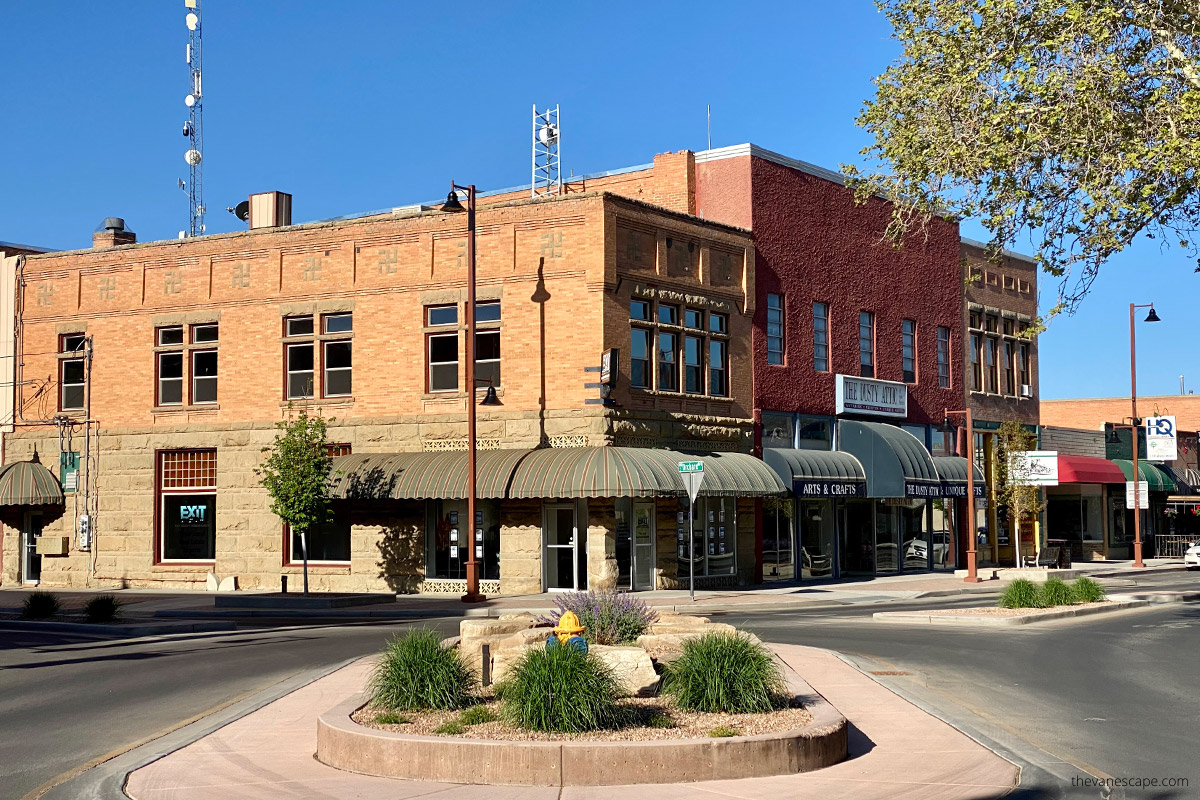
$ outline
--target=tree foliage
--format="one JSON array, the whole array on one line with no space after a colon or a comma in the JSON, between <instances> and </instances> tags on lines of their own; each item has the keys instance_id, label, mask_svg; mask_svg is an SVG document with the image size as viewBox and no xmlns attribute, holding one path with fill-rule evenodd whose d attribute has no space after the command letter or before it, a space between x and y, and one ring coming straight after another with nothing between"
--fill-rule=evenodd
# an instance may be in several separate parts
<instances>
[{"instance_id":1,"label":"tree foliage","mask_svg":"<svg viewBox=\"0 0 1200 800\"><path fill-rule=\"evenodd\" d=\"M271 511L298 533L305 533L328 519L327 484L333 462L328 449L326 420L319 415L311 417L303 407L295 416L290 410L287 418L276 423L277 430L272 446L262 450L268 456L255 471L271 498Z\"/></svg>"},{"instance_id":2,"label":"tree foliage","mask_svg":"<svg viewBox=\"0 0 1200 800\"><path fill-rule=\"evenodd\" d=\"M874 144L863 150L867 168L842 167L861 199L877 193L896 202L888 234L894 241L924 229L933 214L978 218L991 233L993 255L1028 235L1042 269L1061 278L1054 313L1073 311L1088 292L1104 261L1142 236L1197 254L1195 235L1200 218L1200 2L1186 0L876 0L903 48L902 57L875 80L876 92L857 120L874 137Z\"/></svg>"},{"instance_id":3,"label":"tree foliage","mask_svg":"<svg viewBox=\"0 0 1200 800\"><path fill-rule=\"evenodd\" d=\"M1013 541L1019 545L1020 527L1022 520L1041 511L1044 506L1041 497L1041 487L1030 483L1031 476L1027 468L1028 461L1013 458L1016 453L1033 450L1037 448L1037 435L1017 421L1007 421L1000 425L996 433L995 482L995 496L997 504L1008 509L1009 517L1016 531Z\"/></svg>"}]
</instances>

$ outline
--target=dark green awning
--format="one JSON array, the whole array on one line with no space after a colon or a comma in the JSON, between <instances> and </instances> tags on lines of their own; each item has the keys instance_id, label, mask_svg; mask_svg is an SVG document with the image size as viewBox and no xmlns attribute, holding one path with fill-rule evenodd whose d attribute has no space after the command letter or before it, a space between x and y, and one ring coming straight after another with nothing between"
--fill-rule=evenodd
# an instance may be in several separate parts
<instances>
[{"instance_id":1,"label":"dark green awning","mask_svg":"<svg viewBox=\"0 0 1200 800\"><path fill-rule=\"evenodd\" d=\"M967 459L957 456L934 456L933 461L938 474L941 480L943 497L960 497L965 498L967 494ZM973 473L974 487L974 497L979 498L986 497L985 476L978 466L974 466Z\"/></svg>"},{"instance_id":2,"label":"dark green awning","mask_svg":"<svg viewBox=\"0 0 1200 800\"><path fill-rule=\"evenodd\" d=\"M931 456L923 443L911 434L898 427L881 423L841 420L838 427L838 450L853 455L862 465L866 475L868 498L941 497L941 481Z\"/></svg>"},{"instance_id":3,"label":"dark green awning","mask_svg":"<svg viewBox=\"0 0 1200 800\"><path fill-rule=\"evenodd\" d=\"M1138 465L1139 479L1148 482L1148 491L1157 492L1175 492L1177 488L1175 481L1159 467L1151 462L1139 459ZM1111 459L1121 470L1127 481L1133 481L1133 465L1131 459Z\"/></svg>"},{"instance_id":4,"label":"dark green awning","mask_svg":"<svg viewBox=\"0 0 1200 800\"><path fill-rule=\"evenodd\" d=\"M64 496L60 483L53 473L38 461L36 453L33 460L15 462L7 465L0 469L0 506L45 506L64 505Z\"/></svg>"},{"instance_id":5,"label":"dark green awning","mask_svg":"<svg viewBox=\"0 0 1200 800\"><path fill-rule=\"evenodd\" d=\"M766 448L763 459L792 490L796 497L865 497L867 481L863 466L854 456L844 452L820 450Z\"/></svg>"},{"instance_id":6,"label":"dark green awning","mask_svg":"<svg viewBox=\"0 0 1200 800\"><path fill-rule=\"evenodd\" d=\"M378 500L387 499L465 499L468 494L468 460L466 451L354 454L334 459L327 496L334 499ZM517 463L531 451L522 449L477 451L477 497L494 499L503 498Z\"/></svg>"}]
</instances>

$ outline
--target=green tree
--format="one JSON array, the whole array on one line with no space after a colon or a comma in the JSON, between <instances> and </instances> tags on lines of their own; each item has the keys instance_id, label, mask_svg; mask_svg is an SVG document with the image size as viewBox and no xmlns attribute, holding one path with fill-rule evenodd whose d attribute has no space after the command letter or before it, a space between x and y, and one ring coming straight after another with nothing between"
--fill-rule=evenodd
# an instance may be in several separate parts
<instances>
[{"instance_id":1,"label":"green tree","mask_svg":"<svg viewBox=\"0 0 1200 800\"><path fill-rule=\"evenodd\" d=\"M1043 270L1060 278L1057 302L1050 314L1073 311L1086 294L1105 260L1143 236L1197 255L1195 234L1200 218L1200 13L1196 0L877 0L904 52L875 82L876 92L856 121L875 138L863 152L867 166L842 168L861 201L876 193L896 202L888 234L895 242L923 229L934 215L978 218L991 233L993 255L1028 236Z\"/></svg>"},{"instance_id":2,"label":"green tree","mask_svg":"<svg viewBox=\"0 0 1200 800\"><path fill-rule=\"evenodd\" d=\"M995 498L997 505L1007 509L1009 521L1012 525L1012 539L1015 551L1014 561L1017 567L1021 567L1020 540L1021 523L1026 517L1039 513L1044 507L1040 486L1031 483L1032 476L1028 460L1021 459L1015 454L1036 449L1038 440L1035 434L1019 422L1008 421L1001 424L996 433L995 478Z\"/></svg>"},{"instance_id":3,"label":"green tree","mask_svg":"<svg viewBox=\"0 0 1200 800\"><path fill-rule=\"evenodd\" d=\"M303 561L303 592L309 594L307 534L329 518L327 484L332 465L332 459L328 448L326 420L320 416L310 417L303 407L295 416L289 406L288 417L276 423L277 430L272 446L262 449L268 456L255 471L272 500L271 511L287 524L300 538Z\"/></svg>"}]
</instances>

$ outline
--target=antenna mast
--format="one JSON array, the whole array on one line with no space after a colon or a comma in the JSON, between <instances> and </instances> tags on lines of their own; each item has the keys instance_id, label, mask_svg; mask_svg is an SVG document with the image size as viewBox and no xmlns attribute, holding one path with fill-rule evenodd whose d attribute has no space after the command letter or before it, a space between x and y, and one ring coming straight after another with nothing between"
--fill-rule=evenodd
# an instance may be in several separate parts
<instances>
[{"instance_id":1,"label":"antenna mast","mask_svg":"<svg viewBox=\"0 0 1200 800\"><path fill-rule=\"evenodd\" d=\"M559 106L539 112L534 103L532 120L533 127L531 197L535 198L561 193L562 183L560 168L560 141Z\"/></svg>"},{"instance_id":2,"label":"antenna mast","mask_svg":"<svg viewBox=\"0 0 1200 800\"><path fill-rule=\"evenodd\" d=\"M185 154L185 160L190 169L190 176L185 188L189 196L189 224L187 235L194 237L205 233L202 168L203 152L202 107L202 26L200 20L200 0L183 0L188 12L184 19L190 33L186 53L189 75L188 93L184 101L189 110L189 119L184 123L183 133L189 140L189 148Z\"/></svg>"}]
</instances>

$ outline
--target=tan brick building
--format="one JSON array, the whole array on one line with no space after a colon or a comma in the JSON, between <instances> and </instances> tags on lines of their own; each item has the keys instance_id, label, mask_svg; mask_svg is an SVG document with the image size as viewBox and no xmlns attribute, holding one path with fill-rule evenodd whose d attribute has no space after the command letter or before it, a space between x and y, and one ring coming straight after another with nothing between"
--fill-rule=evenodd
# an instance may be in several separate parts
<instances>
[{"instance_id":1,"label":"tan brick building","mask_svg":"<svg viewBox=\"0 0 1200 800\"><path fill-rule=\"evenodd\" d=\"M430 486L454 484L465 464L468 365L464 364L466 230L463 216L428 209L171 241L136 243L120 228L97 234L94 249L6 258L5 273L16 286L15 430L5 437L5 465L39 456L65 487L65 506L7 508L4 517L2 581L56 585L203 587L208 576L236 577L242 588L273 588L299 569L295 542L273 515L254 471L289 406L304 406L329 418L342 488L331 523L312 535L310 570L314 589L460 592L471 537L484 563L484 591L509 593L620 585L637 588L674 586L681 568L682 505L664 470L676 449L704 457L712 479L697 508L702 522L697 574L712 583L749 582L755 569L755 497L782 489L749 453L753 440L751 345L755 251L748 231L688 215L688 202L662 187L646 197L667 209L593 190L538 201L495 198L478 213L477 378L495 386L502 406L479 408L480 517L470 526L461 488L431 494ZM611 348L620 352L612 407L600 403L598 366ZM352 488L367 475L386 473L391 489L369 495ZM79 534L84 516L90 525L90 542Z\"/></svg>"},{"instance_id":2,"label":"tan brick building","mask_svg":"<svg viewBox=\"0 0 1200 800\"><path fill-rule=\"evenodd\" d=\"M1014 535L996 499L995 470L995 431L1004 422L1017 421L1035 431L1039 423L1039 396L1037 338L1026 331L1038 316L1037 265L1031 257L1007 251L992 260L984 244L964 238L960 244L964 276L963 334L963 388L974 419L976 459L984 471L987 482L987 500L978 502L976 524L981 563L1015 564ZM1032 554L1035 549L1035 525L1030 521L1021 532L1021 554Z\"/></svg>"}]
</instances>

